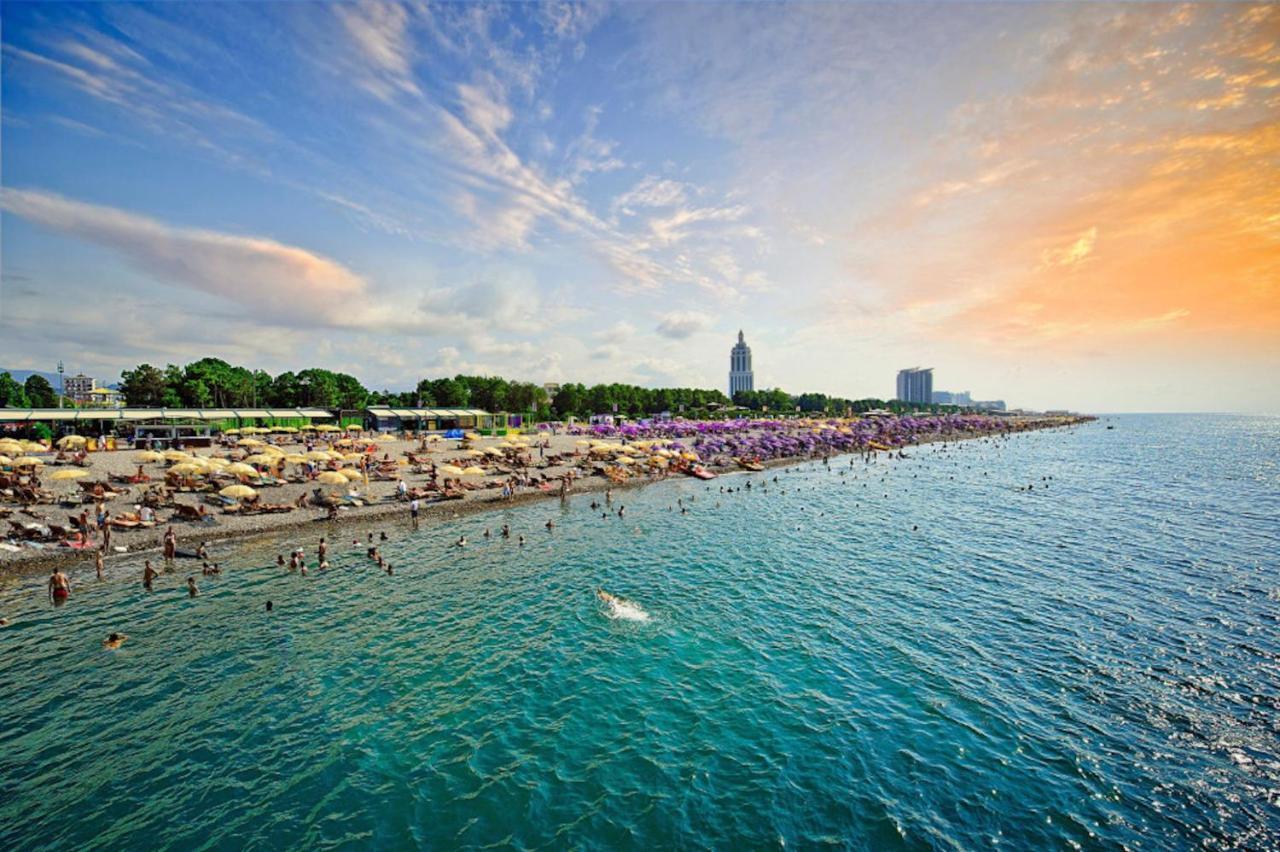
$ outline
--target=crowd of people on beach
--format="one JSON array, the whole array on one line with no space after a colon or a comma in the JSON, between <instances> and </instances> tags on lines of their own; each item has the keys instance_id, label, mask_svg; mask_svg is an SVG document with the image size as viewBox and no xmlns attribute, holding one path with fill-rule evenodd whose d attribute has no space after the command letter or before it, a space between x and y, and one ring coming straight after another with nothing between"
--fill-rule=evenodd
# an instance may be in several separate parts
<instances>
[{"instance_id":1,"label":"crowd of people on beach","mask_svg":"<svg viewBox=\"0 0 1280 852\"><path fill-rule=\"evenodd\" d=\"M169 524L162 537L160 555L163 570L158 570L149 558L144 560L141 581L144 589L150 592L165 574L172 573L179 559L198 561L200 577L216 577L223 573L222 565L212 559L203 539L192 551L179 549L178 532ZM330 569L328 536L324 535L319 538L314 560L309 561L305 549L300 546L292 550L287 558L281 553L276 560L277 566L306 576L313 570L326 571ZM94 572L99 581L104 579L105 556L110 542L110 527L102 523L105 512L96 506L93 515L86 509L81 513L88 527L97 526L102 535L102 545L93 550ZM61 567L54 567L47 583L48 598L55 607L65 604L72 595L71 579ZM387 532L367 533L366 554L371 565L390 576L395 570L380 548L388 539ZM776 474L770 479L766 477L756 484L749 478L736 485L719 485L714 495L727 495L755 490L768 495L771 486L785 494ZM408 509L410 531L419 529L422 501L401 478L396 484L396 496ZM606 487L600 495L592 498L589 504L590 511L599 511L601 518L626 518L626 506L614 504L613 487ZM909 458L902 448L883 452L876 448L853 454L842 477L860 461L870 466L880 458L892 460ZM504 483L502 497L507 498L519 488L543 483L519 473ZM576 478L574 471L568 471L551 480L558 483L557 494L565 501ZM193 598L201 592L195 574L191 573L185 580L186 592ZM688 515L691 508L682 496L668 510ZM821 452L811 456L831 470L832 453ZM503 524L496 533L503 540L514 536L508 524ZM466 534L460 534L452 547L463 548L469 546ZM517 546L523 547L527 541L525 533L515 533ZM1032 491L1038 486L1033 482L1015 487L1019 491ZM948 442L942 441L935 446L935 451L947 452ZM1051 476L1044 476L1038 487L1047 490ZM547 532L555 530L555 521L548 519L544 526ZM494 537L492 530L486 527L481 535L484 540ZM1008 435L988 435L983 440L996 441ZM352 547L359 547L360 541L353 538ZM8 623L0 618L0 627Z\"/></svg>"}]
</instances>

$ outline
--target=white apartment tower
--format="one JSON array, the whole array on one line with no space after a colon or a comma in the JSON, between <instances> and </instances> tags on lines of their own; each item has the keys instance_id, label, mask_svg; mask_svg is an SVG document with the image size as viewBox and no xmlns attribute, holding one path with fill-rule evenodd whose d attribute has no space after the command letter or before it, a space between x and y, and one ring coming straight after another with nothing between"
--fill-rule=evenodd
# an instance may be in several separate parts
<instances>
[{"instance_id":1,"label":"white apartment tower","mask_svg":"<svg viewBox=\"0 0 1280 852\"><path fill-rule=\"evenodd\" d=\"M731 358L729 378L729 394L730 398L739 391L754 391L754 380L751 349L745 342L743 333L740 329L737 343L731 348Z\"/></svg>"}]
</instances>

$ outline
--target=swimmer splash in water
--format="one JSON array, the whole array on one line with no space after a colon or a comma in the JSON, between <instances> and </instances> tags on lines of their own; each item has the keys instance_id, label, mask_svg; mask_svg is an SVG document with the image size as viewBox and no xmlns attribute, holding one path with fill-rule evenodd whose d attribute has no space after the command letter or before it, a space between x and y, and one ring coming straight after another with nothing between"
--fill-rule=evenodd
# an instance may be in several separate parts
<instances>
[{"instance_id":1,"label":"swimmer splash in water","mask_svg":"<svg viewBox=\"0 0 1280 852\"><path fill-rule=\"evenodd\" d=\"M611 618L643 622L650 620L650 615L638 605L610 593L602 589L597 589L597 596L609 609L609 614Z\"/></svg>"}]
</instances>

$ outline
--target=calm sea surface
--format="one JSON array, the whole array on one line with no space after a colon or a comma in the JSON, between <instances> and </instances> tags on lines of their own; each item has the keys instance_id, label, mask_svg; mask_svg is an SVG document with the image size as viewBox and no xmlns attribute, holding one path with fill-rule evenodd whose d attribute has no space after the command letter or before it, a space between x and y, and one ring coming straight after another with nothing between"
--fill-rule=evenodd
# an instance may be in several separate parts
<instances>
[{"instance_id":1,"label":"calm sea surface","mask_svg":"<svg viewBox=\"0 0 1280 852\"><path fill-rule=\"evenodd\" d=\"M42 577L3 581L0 612L16 623L0 633L0 849L615 847L1099 848L1280 847L1280 418L1128 415L1074 429L909 451L907 461L836 460L704 483L687 479L614 495L626 516L603 519L582 496L413 532L387 525L394 578L377 573L348 540L336 544L333 570L303 578L277 569L261 545L216 550L227 571L189 599L176 572L143 593L139 563L114 563L104 583L81 571L70 604L55 610L42 600ZM598 585L633 600L650 619L613 618L592 594ZM111 630L131 635L119 652L99 648ZM512 540L480 536L507 521ZM471 542L462 552L447 546L462 531Z\"/></svg>"}]
</instances>

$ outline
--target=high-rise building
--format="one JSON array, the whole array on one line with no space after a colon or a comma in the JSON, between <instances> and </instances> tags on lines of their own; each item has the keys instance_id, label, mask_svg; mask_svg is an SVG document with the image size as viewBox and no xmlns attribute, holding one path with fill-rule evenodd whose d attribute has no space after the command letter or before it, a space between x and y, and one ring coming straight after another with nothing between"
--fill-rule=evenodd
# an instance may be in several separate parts
<instances>
[{"instance_id":1,"label":"high-rise building","mask_svg":"<svg viewBox=\"0 0 1280 852\"><path fill-rule=\"evenodd\" d=\"M901 369L897 376L897 391L896 398L901 401L926 404L932 404L933 391L932 387L933 381L932 368L916 368Z\"/></svg>"},{"instance_id":2,"label":"high-rise building","mask_svg":"<svg viewBox=\"0 0 1280 852\"><path fill-rule=\"evenodd\" d=\"M754 391L754 378L752 364L752 355L750 347L745 344L744 335L740 329L737 343L731 348L731 358L729 378L729 394L730 398L739 391Z\"/></svg>"},{"instance_id":3,"label":"high-rise building","mask_svg":"<svg viewBox=\"0 0 1280 852\"><path fill-rule=\"evenodd\" d=\"M89 394L97 388L96 379L82 374L65 377L63 381L63 395L77 402L89 402L92 398Z\"/></svg>"}]
</instances>

